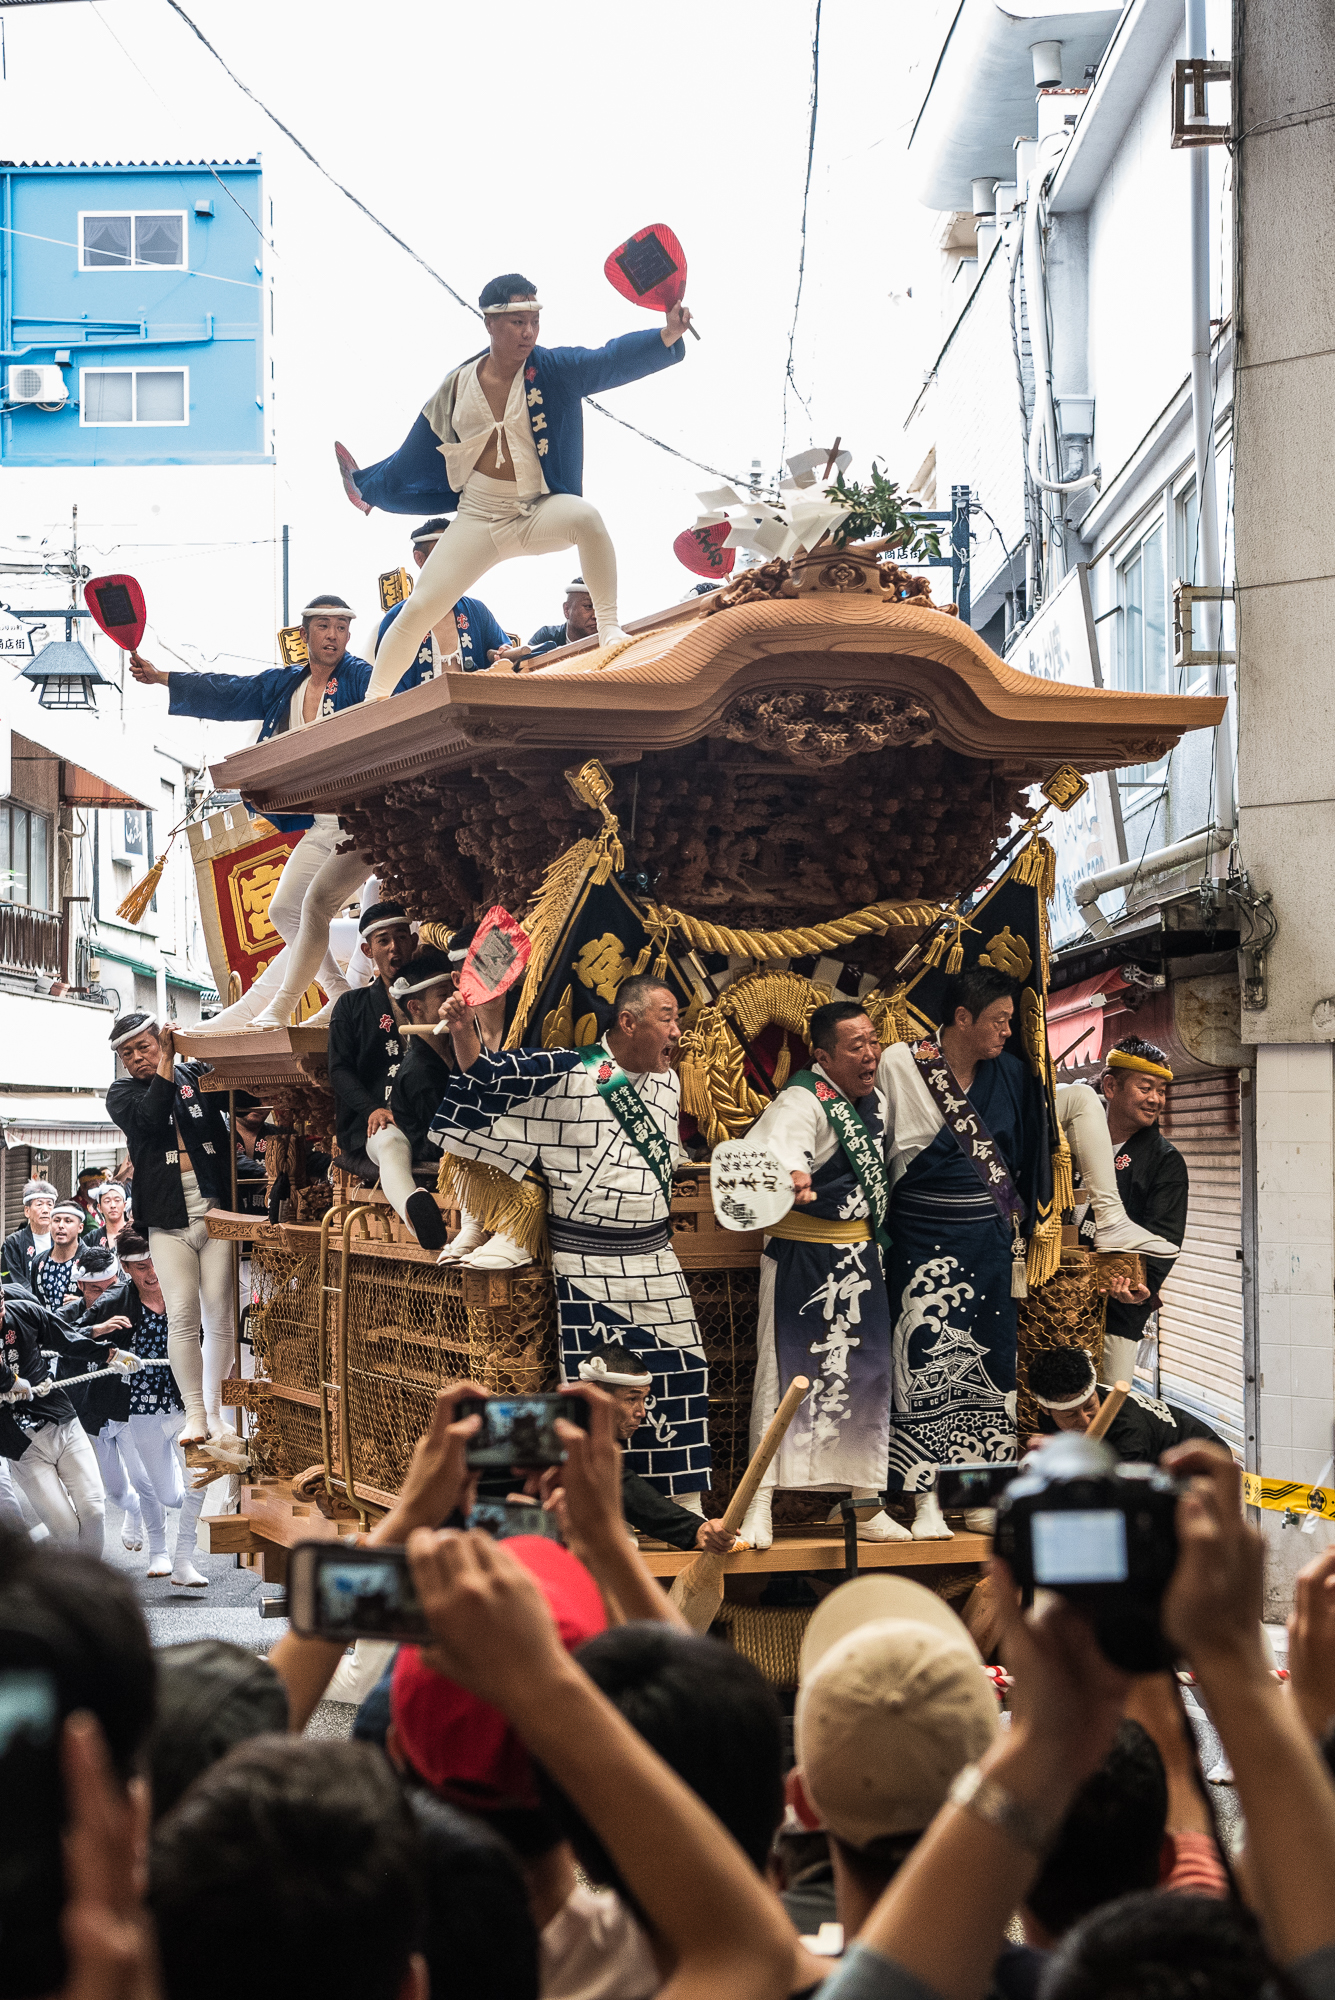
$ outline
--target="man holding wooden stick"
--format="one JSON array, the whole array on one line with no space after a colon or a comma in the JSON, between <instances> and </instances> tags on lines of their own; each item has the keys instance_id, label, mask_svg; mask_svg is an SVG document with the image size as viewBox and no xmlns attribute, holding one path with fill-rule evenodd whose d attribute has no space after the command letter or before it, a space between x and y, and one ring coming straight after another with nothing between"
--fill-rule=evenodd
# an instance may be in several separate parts
<instances>
[{"instance_id":1,"label":"man holding wooden stick","mask_svg":"<svg viewBox=\"0 0 1335 2000\"><path fill-rule=\"evenodd\" d=\"M615 1405L614 1426L618 1443L623 1452L622 1503L626 1521L636 1530L683 1550L700 1550L723 1555L733 1547L734 1536L726 1531L722 1519L704 1519L665 1495L623 1460L625 1449L645 1421L649 1394L653 1385L653 1375L620 1344L610 1343L597 1348L579 1364L579 1379L605 1390Z\"/></svg>"}]
</instances>

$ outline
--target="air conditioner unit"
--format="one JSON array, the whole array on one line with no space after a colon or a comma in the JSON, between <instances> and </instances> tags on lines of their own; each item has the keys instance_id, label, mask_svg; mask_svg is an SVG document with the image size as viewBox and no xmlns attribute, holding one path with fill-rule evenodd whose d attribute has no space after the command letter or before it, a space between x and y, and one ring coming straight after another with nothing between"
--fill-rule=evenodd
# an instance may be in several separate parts
<instances>
[{"instance_id":1,"label":"air conditioner unit","mask_svg":"<svg viewBox=\"0 0 1335 2000\"><path fill-rule=\"evenodd\" d=\"M67 400L68 391L62 371L58 366L21 364L9 368L7 376L7 402L12 405L60 406Z\"/></svg>"}]
</instances>

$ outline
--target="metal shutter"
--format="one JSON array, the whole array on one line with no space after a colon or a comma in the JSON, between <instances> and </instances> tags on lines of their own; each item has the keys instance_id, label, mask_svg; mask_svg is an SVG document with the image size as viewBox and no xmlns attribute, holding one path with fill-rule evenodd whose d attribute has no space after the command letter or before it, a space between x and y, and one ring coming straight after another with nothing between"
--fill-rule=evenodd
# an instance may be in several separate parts
<instances>
[{"instance_id":1,"label":"metal shutter","mask_svg":"<svg viewBox=\"0 0 1335 2000\"><path fill-rule=\"evenodd\" d=\"M0 1149L0 1190L3 1206L3 1234L7 1235L22 1225L24 1218L22 1202L23 1189L30 1174L31 1150L28 1146Z\"/></svg>"},{"instance_id":2,"label":"metal shutter","mask_svg":"<svg viewBox=\"0 0 1335 2000\"><path fill-rule=\"evenodd\" d=\"M1183 1248L1163 1289L1159 1321L1160 1394L1202 1417L1239 1448L1244 1440L1243 1292L1240 1105L1238 1071L1229 1069L1181 1079L1172 1085L1161 1129L1185 1159L1190 1177L1189 1213Z\"/></svg>"}]
</instances>

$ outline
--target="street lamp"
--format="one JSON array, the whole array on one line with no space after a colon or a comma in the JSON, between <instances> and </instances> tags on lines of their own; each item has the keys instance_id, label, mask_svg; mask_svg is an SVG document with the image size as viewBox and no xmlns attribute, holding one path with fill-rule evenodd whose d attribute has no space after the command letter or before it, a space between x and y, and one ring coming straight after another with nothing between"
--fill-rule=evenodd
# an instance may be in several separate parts
<instances>
[{"instance_id":1,"label":"street lamp","mask_svg":"<svg viewBox=\"0 0 1335 2000\"><path fill-rule=\"evenodd\" d=\"M22 669L22 677L37 685L39 705L46 709L64 712L96 712L95 688L115 686L101 670L91 655L77 639L51 640L29 665Z\"/></svg>"}]
</instances>

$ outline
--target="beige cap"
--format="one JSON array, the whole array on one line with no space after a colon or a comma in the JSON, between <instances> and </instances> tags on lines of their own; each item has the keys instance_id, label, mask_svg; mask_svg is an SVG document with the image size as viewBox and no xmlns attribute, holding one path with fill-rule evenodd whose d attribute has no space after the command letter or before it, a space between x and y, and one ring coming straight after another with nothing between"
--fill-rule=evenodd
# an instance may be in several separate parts
<instances>
[{"instance_id":1,"label":"beige cap","mask_svg":"<svg viewBox=\"0 0 1335 2000\"><path fill-rule=\"evenodd\" d=\"M795 1717L795 1748L805 1790L828 1830L856 1848L880 1838L924 1829L939 1810L958 1771L981 1756L999 1733L997 1698L968 1630L942 1600L921 1586L889 1575L866 1575L834 1591L813 1614L803 1642Z\"/></svg>"}]
</instances>

